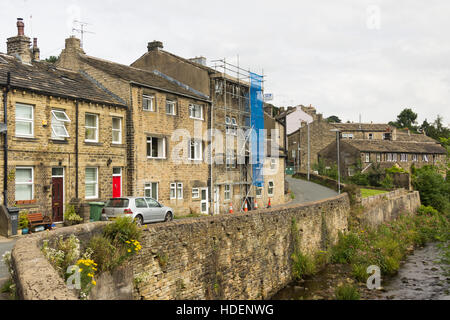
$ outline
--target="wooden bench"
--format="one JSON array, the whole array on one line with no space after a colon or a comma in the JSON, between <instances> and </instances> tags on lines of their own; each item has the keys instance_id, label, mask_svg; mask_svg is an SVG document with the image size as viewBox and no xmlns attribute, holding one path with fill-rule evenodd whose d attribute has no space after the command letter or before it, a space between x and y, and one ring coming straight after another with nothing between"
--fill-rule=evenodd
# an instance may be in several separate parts
<instances>
[{"instance_id":1,"label":"wooden bench","mask_svg":"<svg viewBox=\"0 0 450 320\"><path fill-rule=\"evenodd\" d=\"M43 216L42 213L30 213L32 214L28 214L29 225L30 233L34 227L39 226L51 225L52 223L52 218L51 218L47 216Z\"/></svg>"}]
</instances>

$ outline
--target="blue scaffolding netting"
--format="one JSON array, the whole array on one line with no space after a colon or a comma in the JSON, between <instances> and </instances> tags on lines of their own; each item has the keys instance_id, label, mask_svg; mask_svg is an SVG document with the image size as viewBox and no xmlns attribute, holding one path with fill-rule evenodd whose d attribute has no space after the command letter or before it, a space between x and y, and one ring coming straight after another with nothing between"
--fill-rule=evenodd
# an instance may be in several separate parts
<instances>
[{"instance_id":1,"label":"blue scaffolding netting","mask_svg":"<svg viewBox=\"0 0 450 320\"><path fill-rule=\"evenodd\" d=\"M264 159L264 124L263 101L262 87L263 77L257 74L250 72L250 78L251 82L250 91L251 121L252 130L251 141L252 160L253 170L253 177L252 182L255 187L263 187L264 185L263 169Z\"/></svg>"}]
</instances>

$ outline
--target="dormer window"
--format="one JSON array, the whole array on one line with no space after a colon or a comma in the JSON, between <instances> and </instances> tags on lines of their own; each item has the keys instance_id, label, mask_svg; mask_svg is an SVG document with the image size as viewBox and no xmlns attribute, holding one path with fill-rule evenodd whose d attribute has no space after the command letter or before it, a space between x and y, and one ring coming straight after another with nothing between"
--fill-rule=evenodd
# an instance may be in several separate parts
<instances>
[{"instance_id":1,"label":"dormer window","mask_svg":"<svg viewBox=\"0 0 450 320\"><path fill-rule=\"evenodd\" d=\"M143 109L144 111L148 111L155 112L156 110L155 96L151 95L143 95Z\"/></svg>"}]
</instances>

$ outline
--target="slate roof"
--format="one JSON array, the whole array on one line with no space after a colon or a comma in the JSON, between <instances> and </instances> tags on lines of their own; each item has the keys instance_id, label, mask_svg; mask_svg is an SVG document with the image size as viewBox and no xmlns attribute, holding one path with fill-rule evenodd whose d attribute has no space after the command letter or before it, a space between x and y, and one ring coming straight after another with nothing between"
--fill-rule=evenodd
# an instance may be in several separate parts
<instances>
[{"instance_id":1,"label":"slate roof","mask_svg":"<svg viewBox=\"0 0 450 320\"><path fill-rule=\"evenodd\" d=\"M201 100L209 99L208 97L194 92L183 87L153 72L105 60L85 55L80 55L80 59L84 62L93 67L101 70L115 77L126 81L131 82L177 94L177 93Z\"/></svg>"},{"instance_id":2,"label":"slate roof","mask_svg":"<svg viewBox=\"0 0 450 320\"><path fill-rule=\"evenodd\" d=\"M434 143L438 142L434 140L434 139L423 134L416 134L412 133L408 134L407 132L402 132L404 131L397 130L397 134L396 137L397 141L407 141L426 142L430 142Z\"/></svg>"},{"instance_id":3,"label":"slate roof","mask_svg":"<svg viewBox=\"0 0 450 320\"><path fill-rule=\"evenodd\" d=\"M446 149L437 143L424 142L402 141L378 140L358 140L341 140L341 143L344 143L354 147L359 150L363 152L378 152L413 153L440 154L447 154Z\"/></svg>"},{"instance_id":4,"label":"slate roof","mask_svg":"<svg viewBox=\"0 0 450 320\"><path fill-rule=\"evenodd\" d=\"M64 69L58 68L53 64L42 61L33 61L32 64L24 64L15 57L0 53L0 85L6 86L7 80L7 73L10 72L10 84L12 88L27 90L31 90L38 93L49 95L57 97L69 98L124 107L125 105L121 100L99 87L94 83L79 73Z\"/></svg>"},{"instance_id":5,"label":"slate roof","mask_svg":"<svg viewBox=\"0 0 450 320\"><path fill-rule=\"evenodd\" d=\"M330 124L339 129L347 131L379 131L386 132L389 130L392 132L394 128L387 124L383 124L361 123L330 123Z\"/></svg>"}]
</instances>

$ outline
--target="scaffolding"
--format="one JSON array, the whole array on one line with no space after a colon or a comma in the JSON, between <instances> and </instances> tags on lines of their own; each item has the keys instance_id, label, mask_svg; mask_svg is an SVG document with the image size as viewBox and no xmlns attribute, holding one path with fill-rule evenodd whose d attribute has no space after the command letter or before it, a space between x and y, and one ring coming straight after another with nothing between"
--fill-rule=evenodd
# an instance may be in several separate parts
<instances>
[{"instance_id":1,"label":"scaffolding","mask_svg":"<svg viewBox=\"0 0 450 320\"><path fill-rule=\"evenodd\" d=\"M216 215L220 209L220 203L215 206L216 198L216 189L223 185L231 185L233 189L237 185L239 189L239 211L244 211L245 202L252 208L253 200L250 196L255 185L260 186L254 183L255 173L251 158L253 152L250 146L255 135L259 137L258 129L264 129L255 126L260 126L262 121L254 122L251 114L255 115L255 107L251 92L255 84L255 76L260 82L259 93L262 98L264 77L239 67L239 56L236 65L229 63L225 59L213 60L215 73L214 75L211 117L211 133L218 128L225 136L224 152L225 160L223 165L217 164L215 158L211 166L211 182L213 211ZM243 146L236 143L240 128L245 133ZM261 104L260 117L264 117ZM234 196L234 189L230 192ZM233 141L230 149L230 141ZM237 178L235 172L239 172ZM239 146L244 149L238 150Z\"/></svg>"}]
</instances>

